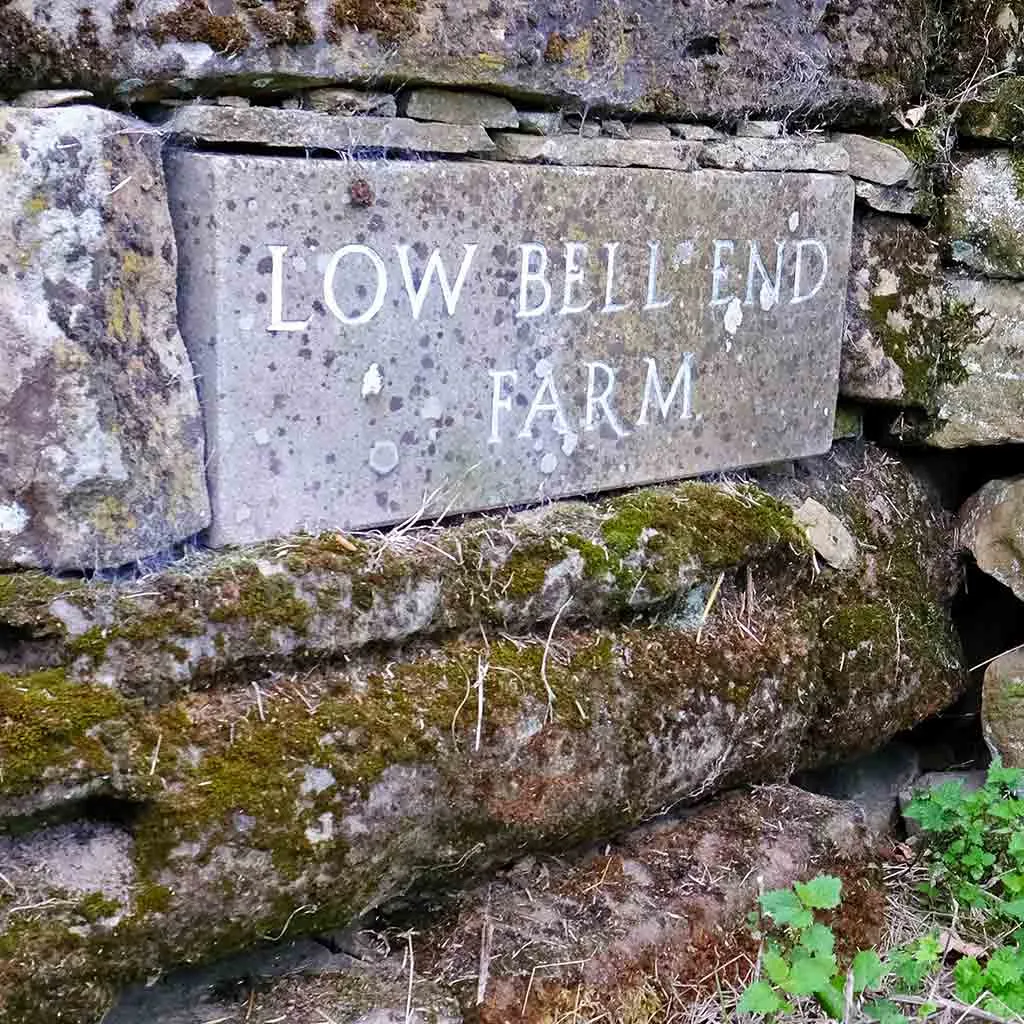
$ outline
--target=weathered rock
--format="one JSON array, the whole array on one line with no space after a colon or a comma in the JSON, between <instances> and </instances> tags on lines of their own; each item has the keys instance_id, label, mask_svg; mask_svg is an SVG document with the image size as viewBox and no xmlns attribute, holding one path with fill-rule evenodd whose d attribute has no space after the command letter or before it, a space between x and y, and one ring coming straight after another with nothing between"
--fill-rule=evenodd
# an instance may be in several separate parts
<instances>
[{"instance_id":1,"label":"weathered rock","mask_svg":"<svg viewBox=\"0 0 1024 1024\"><path fill-rule=\"evenodd\" d=\"M396 98L391 93L369 92L352 89L332 87L333 88L312 89L302 95L302 104L304 108L330 114L340 114L345 116L364 115L379 117L395 117L397 113Z\"/></svg>"},{"instance_id":2,"label":"weathered rock","mask_svg":"<svg viewBox=\"0 0 1024 1024\"><path fill-rule=\"evenodd\" d=\"M946 200L946 220L944 229L951 257L954 261L987 276L1001 278L1024 278L1024 198L1021 191L1021 173L1018 169L1018 157L1008 151L995 151L962 159L953 180L954 188Z\"/></svg>"},{"instance_id":3,"label":"weathered rock","mask_svg":"<svg viewBox=\"0 0 1024 1024\"><path fill-rule=\"evenodd\" d=\"M347 152L368 149L378 149L459 154L495 148L486 131L480 126L423 123L405 118L368 116L340 117L315 111L278 109L266 107L239 109L192 104L176 108L162 127L167 132L208 142L258 145L278 148L323 149Z\"/></svg>"},{"instance_id":4,"label":"weathered rock","mask_svg":"<svg viewBox=\"0 0 1024 1024\"><path fill-rule=\"evenodd\" d=\"M784 124L779 121L742 120L736 127L736 137L760 139L775 139L784 134Z\"/></svg>"},{"instance_id":5,"label":"weathered rock","mask_svg":"<svg viewBox=\"0 0 1024 1024\"><path fill-rule=\"evenodd\" d=\"M976 90L978 83L984 83L1013 69L1024 53L1024 9L1019 0L1001 0L991 3L979 3L974 0L953 0L941 7L941 43L930 62L930 88L935 95L959 96L969 84Z\"/></svg>"},{"instance_id":6,"label":"weathered rock","mask_svg":"<svg viewBox=\"0 0 1024 1024\"><path fill-rule=\"evenodd\" d=\"M888 213L903 216L930 216L935 206L934 194L925 190L900 187L884 187L861 180L855 182L856 197L874 210L883 213Z\"/></svg>"},{"instance_id":7,"label":"weathered rock","mask_svg":"<svg viewBox=\"0 0 1024 1024\"><path fill-rule=\"evenodd\" d=\"M848 160L845 150L834 144L808 139L787 138L783 139L733 138L707 142L698 153L701 166L744 171L812 171L830 173L844 173L847 169Z\"/></svg>"},{"instance_id":8,"label":"weathered rock","mask_svg":"<svg viewBox=\"0 0 1024 1024\"><path fill-rule=\"evenodd\" d=\"M836 133L831 136L832 142L845 150L849 159L849 172L853 177L885 187L914 185L919 177L917 165L899 148L881 140L855 134Z\"/></svg>"},{"instance_id":9,"label":"weathered rock","mask_svg":"<svg viewBox=\"0 0 1024 1024\"><path fill-rule=\"evenodd\" d=\"M563 135L548 137L502 132L493 135L496 152L492 155L497 159L510 161L564 165L662 168L677 170L692 170L696 168L700 144L684 141L661 142L624 140L605 138L587 138L577 135Z\"/></svg>"},{"instance_id":10,"label":"weathered rock","mask_svg":"<svg viewBox=\"0 0 1024 1024\"><path fill-rule=\"evenodd\" d=\"M670 132L674 136L690 141L697 141L701 142L724 139L725 137L723 133L709 126L696 124L674 123L669 125Z\"/></svg>"},{"instance_id":11,"label":"weathered rock","mask_svg":"<svg viewBox=\"0 0 1024 1024\"><path fill-rule=\"evenodd\" d=\"M527 858L492 883L460 895L451 914L452 922L434 924L421 938L418 959L428 974L455 988L468 1019L487 1024L547 1024L581 1008L580 1019L658 1020L668 1001L661 993L706 981L707 972L755 950L743 917L756 903L758 889L784 888L818 874L838 875L843 881L843 906L832 925L840 943L852 949L871 945L883 929L884 901L871 840L858 820L858 808L784 785L730 795L684 820L667 820L569 860ZM490 936L487 978L479 982L481 936ZM727 966L718 980L731 977Z\"/></svg>"},{"instance_id":12,"label":"weathered rock","mask_svg":"<svg viewBox=\"0 0 1024 1024\"><path fill-rule=\"evenodd\" d=\"M877 751L847 763L797 775L793 780L795 784L816 793L855 803L863 811L865 823L870 831L881 836L890 830L900 810L900 794L912 788L921 774L917 750L908 744L897 741Z\"/></svg>"},{"instance_id":13,"label":"weathered rock","mask_svg":"<svg viewBox=\"0 0 1024 1024\"><path fill-rule=\"evenodd\" d=\"M0 347L5 367L0 386L0 565L88 569L120 565L161 551L205 527L210 519L204 472L203 433L190 364L177 328L175 244L168 213L158 139L147 125L90 106L0 110L0 187L5 198L0 216Z\"/></svg>"},{"instance_id":14,"label":"weathered rock","mask_svg":"<svg viewBox=\"0 0 1024 1024\"><path fill-rule=\"evenodd\" d=\"M118 86L125 97L192 88L195 82L241 82L249 90L293 88L304 78L312 84L378 81L383 70L393 82L430 82L569 101L593 108L612 108L696 119L732 119L776 113L861 119L898 109L923 86L926 54L920 0L869 0L825 14L817 4L766 5L758 0L721 0L678 8L634 0L615 6L557 1L535 17L525 17L519 7L478 0L360 3L348 2L240 5L224 0L155 0L133 5L114 0L98 0L85 10L79 0L14 0L6 5L0 41L0 87L13 92L41 84Z\"/></svg>"},{"instance_id":15,"label":"weathered rock","mask_svg":"<svg viewBox=\"0 0 1024 1024\"><path fill-rule=\"evenodd\" d=\"M616 119L604 119L601 123L601 131L602 135L612 138L621 139L630 139L630 132L623 121Z\"/></svg>"},{"instance_id":16,"label":"weathered rock","mask_svg":"<svg viewBox=\"0 0 1024 1024\"><path fill-rule=\"evenodd\" d=\"M944 297L939 254L923 228L889 216L864 214L855 218L844 345L840 373L840 393L854 399L933 407L936 390L946 378L963 376L956 346L945 327Z\"/></svg>"},{"instance_id":17,"label":"weathered rock","mask_svg":"<svg viewBox=\"0 0 1024 1024\"><path fill-rule=\"evenodd\" d=\"M1024 442L1024 329L1020 316L1024 295L1024 283L951 278L946 283L944 330L949 341L956 344L949 351L950 374L936 389L934 428L926 439L928 444L944 448ZM962 369L957 372L954 360L958 360Z\"/></svg>"},{"instance_id":18,"label":"weathered rock","mask_svg":"<svg viewBox=\"0 0 1024 1024\"><path fill-rule=\"evenodd\" d=\"M4 853L5 864L43 861L57 868L19 873L19 905L46 904L38 913L14 913L0 895L0 1016L14 1024L51 1020L56 1006L68 1022L95 1020L115 988L169 966L230 951L261 935L300 934L335 927L442 872L476 871L526 848L560 849L746 780L785 777L794 769L853 755L945 706L962 688L956 643L942 604L952 569L938 511L897 462L861 446L842 446L794 473L763 477L762 484L793 508L812 496L855 526L864 557L857 571L814 570L786 509L754 485L640 491L596 506L553 506L542 513L549 526L525 541L530 519L490 520L374 543L302 538L149 577L139 586L111 588L18 576L5 581L4 619L18 640L16 676L0 678L3 817L51 807L69 820L89 812L83 794L103 795L103 812L124 824L21 828ZM86 871L67 897L63 851L77 829L99 829L115 852L105 859L112 882ZM418 634L416 645L353 649L356 607L390 617L392 640ZM129 633L144 673L179 673L171 684L124 675ZM662 600L631 626L614 626L619 614L636 619L634 597L654 587ZM191 653L208 637L207 657L226 669L203 682ZM569 595L606 627L575 629ZM431 565L445 563L454 585L431 584ZM483 539L512 549L493 559ZM107 625L83 630L103 607ZM155 600L161 615L135 617ZM206 628L230 630L215 642ZM623 604L604 603L616 587ZM452 614L437 618L438 599Z\"/></svg>"},{"instance_id":19,"label":"weathered rock","mask_svg":"<svg viewBox=\"0 0 1024 1024\"><path fill-rule=\"evenodd\" d=\"M1024 141L1024 78L1017 76L1002 76L991 83L980 98L965 103L961 111L958 127L961 135L1017 145Z\"/></svg>"},{"instance_id":20,"label":"weathered rock","mask_svg":"<svg viewBox=\"0 0 1024 1024\"><path fill-rule=\"evenodd\" d=\"M629 137L636 140L645 141L671 141L672 133L668 125L650 122L634 122L629 127Z\"/></svg>"},{"instance_id":21,"label":"weathered rock","mask_svg":"<svg viewBox=\"0 0 1024 1024\"><path fill-rule=\"evenodd\" d=\"M93 93L87 90L76 89L48 90L31 90L23 93L16 97L12 105L16 107L29 108L47 108L63 106L68 104L88 102L93 97Z\"/></svg>"},{"instance_id":22,"label":"weathered rock","mask_svg":"<svg viewBox=\"0 0 1024 1024\"><path fill-rule=\"evenodd\" d=\"M794 521L804 529L808 539L815 550L828 564L838 569L849 569L855 566L859 558L858 548L854 537L842 521L819 502L812 498L808 498L794 512Z\"/></svg>"},{"instance_id":23,"label":"weathered rock","mask_svg":"<svg viewBox=\"0 0 1024 1024\"><path fill-rule=\"evenodd\" d=\"M1024 651L1015 651L1004 655L990 663L985 672L983 690L982 723L985 740L994 753L999 756L1007 767L1024 768Z\"/></svg>"},{"instance_id":24,"label":"weathered rock","mask_svg":"<svg viewBox=\"0 0 1024 1024\"><path fill-rule=\"evenodd\" d=\"M979 567L1011 590L1019 599L1024 600L1024 477L990 481L966 502L960 512L959 541L963 548L970 551Z\"/></svg>"},{"instance_id":25,"label":"weathered rock","mask_svg":"<svg viewBox=\"0 0 1024 1024\"><path fill-rule=\"evenodd\" d=\"M504 97L483 93L431 88L418 88L405 93L401 99L400 109L403 116L423 121L468 125L479 125L491 128L518 127L519 117L513 104Z\"/></svg>"},{"instance_id":26,"label":"weathered rock","mask_svg":"<svg viewBox=\"0 0 1024 1024\"><path fill-rule=\"evenodd\" d=\"M531 111L519 110L519 127L520 131L543 136L558 135L563 131L564 125L562 112Z\"/></svg>"}]
</instances>

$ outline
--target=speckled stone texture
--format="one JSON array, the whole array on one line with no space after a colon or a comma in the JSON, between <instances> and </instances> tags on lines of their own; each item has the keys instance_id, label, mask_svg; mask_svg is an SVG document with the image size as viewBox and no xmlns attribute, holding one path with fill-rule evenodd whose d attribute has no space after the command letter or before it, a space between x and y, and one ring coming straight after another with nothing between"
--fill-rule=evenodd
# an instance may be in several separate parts
<instances>
[{"instance_id":1,"label":"speckled stone texture","mask_svg":"<svg viewBox=\"0 0 1024 1024\"><path fill-rule=\"evenodd\" d=\"M159 552L205 527L209 516L204 474L204 440L191 367L176 325L176 258L157 139L147 125L90 106L0 110L0 353L5 371L0 376L0 565L87 569L120 565Z\"/></svg>"},{"instance_id":2,"label":"speckled stone texture","mask_svg":"<svg viewBox=\"0 0 1024 1024\"><path fill-rule=\"evenodd\" d=\"M923 86L928 44L921 27L929 13L925 0L833 0L829 3L711 0L698 4L642 0L611 4L595 0L557 0L542 7L477 0L284 0L244 3L232 0L152 0L131 4L118 0L98 0L86 7L77 0L10 0L0 28L0 84L13 91L39 84L115 85L122 96L190 90L189 80L228 81L264 93L304 77L313 83L370 81L385 76L396 82L426 82L550 97L592 107L632 107L635 111L694 120L817 113L854 122L898 109Z\"/></svg>"},{"instance_id":3,"label":"speckled stone texture","mask_svg":"<svg viewBox=\"0 0 1024 1024\"><path fill-rule=\"evenodd\" d=\"M819 453L831 446L853 194L849 179L820 175L508 166L493 163L305 161L178 152L169 155L169 182L182 262L180 302L183 330L200 378L211 448L209 470L214 509L213 544L248 542L305 527L365 527L426 513L502 506Z\"/></svg>"}]
</instances>

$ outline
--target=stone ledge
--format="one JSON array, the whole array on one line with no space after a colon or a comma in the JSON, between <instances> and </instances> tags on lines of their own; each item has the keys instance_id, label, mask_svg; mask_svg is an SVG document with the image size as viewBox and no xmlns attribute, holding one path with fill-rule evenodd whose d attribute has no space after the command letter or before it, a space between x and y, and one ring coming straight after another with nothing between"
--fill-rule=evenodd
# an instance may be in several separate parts
<instances>
[{"instance_id":1,"label":"stone ledge","mask_svg":"<svg viewBox=\"0 0 1024 1024\"><path fill-rule=\"evenodd\" d=\"M188 105L177 108L161 126L165 132L215 144L235 144L300 149L322 149L339 151L381 149L458 154L491 150L495 146L482 126L424 123L405 118L364 116L354 117L337 116L316 111L290 110L266 107L235 108L203 105Z\"/></svg>"},{"instance_id":2,"label":"stone ledge","mask_svg":"<svg viewBox=\"0 0 1024 1024\"><path fill-rule=\"evenodd\" d=\"M696 169L700 144L684 141L671 142L604 138L587 138L572 135L550 136L546 137L505 132L494 133L495 152L487 155L493 159L520 162L531 162L573 166L602 166L625 167L629 166L689 171Z\"/></svg>"},{"instance_id":3,"label":"stone ledge","mask_svg":"<svg viewBox=\"0 0 1024 1024\"><path fill-rule=\"evenodd\" d=\"M748 171L799 171L843 174L848 171L849 161L846 151L836 144L806 139L727 138L720 141L708 141L700 151L699 160L701 166L718 169Z\"/></svg>"}]
</instances>

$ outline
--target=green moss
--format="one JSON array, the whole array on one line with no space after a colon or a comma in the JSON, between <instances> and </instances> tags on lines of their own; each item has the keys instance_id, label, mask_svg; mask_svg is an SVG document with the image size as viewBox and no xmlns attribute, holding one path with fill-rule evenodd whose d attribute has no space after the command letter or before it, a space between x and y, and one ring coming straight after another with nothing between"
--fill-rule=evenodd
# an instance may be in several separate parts
<instances>
[{"instance_id":1,"label":"green moss","mask_svg":"<svg viewBox=\"0 0 1024 1024\"><path fill-rule=\"evenodd\" d=\"M328 17L337 30L356 29L360 31L374 31L385 41L396 41L411 34L415 30L417 16L421 8L422 0L331 0L328 7Z\"/></svg>"},{"instance_id":2,"label":"green moss","mask_svg":"<svg viewBox=\"0 0 1024 1024\"><path fill-rule=\"evenodd\" d=\"M914 130L887 137L881 140L901 150L920 169L927 170L936 166L945 152L941 125L929 124L920 126Z\"/></svg>"},{"instance_id":3,"label":"green moss","mask_svg":"<svg viewBox=\"0 0 1024 1024\"><path fill-rule=\"evenodd\" d=\"M207 579L208 584L217 588L217 599L207 614L212 622L228 622L244 619L251 623L255 632L269 639L273 628L287 628L301 634L306 632L313 614L312 607L296 595L294 583L284 575L264 575L255 563L239 562L214 572Z\"/></svg>"},{"instance_id":4,"label":"green moss","mask_svg":"<svg viewBox=\"0 0 1024 1024\"><path fill-rule=\"evenodd\" d=\"M10 574L0 574L0 621L16 627L31 629L35 636L60 636L67 632L63 622L50 612L50 606L57 598L64 598L75 603L88 600L85 582L77 579L63 579L38 572L21 572Z\"/></svg>"},{"instance_id":5,"label":"green moss","mask_svg":"<svg viewBox=\"0 0 1024 1024\"><path fill-rule=\"evenodd\" d=\"M18 795L40 787L54 770L63 768L95 775L110 770L110 756L93 729L127 714L127 707L122 697L108 688L70 683L61 668L19 677L0 676L0 793Z\"/></svg>"},{"instance_id":6,"label":"green moss","mask_svg":"<svg viewBox=\"0 0 1024 1024\"><path fill-rule=\"evenodd\" d=\"M148 22L147 31L158 44L171 39L187 42L206 43L219 53L229 53L244 50L252 43L252 36L242 16L238 14L218 15L212 13L204 0L182 0L175 9L156 15Z\"/></svg>"},{"instance_id":7,"label":"green moss","mask_svg":"<svg viewBox=\"0 0 1024 1024\"><path fill-rule=\"evenodd\" d=\"M104 918L109 918L118 914L121 909L121 905L118 901L107 898L101 892L93 892L82 898L77 903L75 909L76 913L89 923L94 923Z\"/></svg>"},{"instance_id":8,"label":"green moss","mask_svg":"<svg viewBox=\"0 0 1024 1024\"><path fill-rule=\"evenodd\" d=\"M1019 143L1024 135L1024 77L1011 76L1001 78L992 84L982 98L965 103L961 109L960 126L962 134L973 137L992 139L1013 144Z\"/></svg>"}]
</instances>

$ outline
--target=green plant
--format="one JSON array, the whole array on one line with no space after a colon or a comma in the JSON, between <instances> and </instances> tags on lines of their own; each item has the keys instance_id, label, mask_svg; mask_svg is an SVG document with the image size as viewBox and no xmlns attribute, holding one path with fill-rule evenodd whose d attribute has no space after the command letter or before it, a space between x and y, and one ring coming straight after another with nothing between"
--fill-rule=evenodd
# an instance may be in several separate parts
<instances>
[{"instance_id":1,"label":"green plant","mask_svg":"<svg viewBox=\"0 0 1024 1024\"><path fill-rule=\"evenodd\" d=\"M922 890L933 900L943 903L951 901L978 912L975 916L1012 924L1024 921L1024 801L1016 795L1024 783L1024 770L1004 768L997 760L990 768L984 786L972 792L965 790L960 782L951 782L916 795L905 814L919 823L927 840L926 855L932 869L932 879Z\"/></svg>"}]
</instances>

